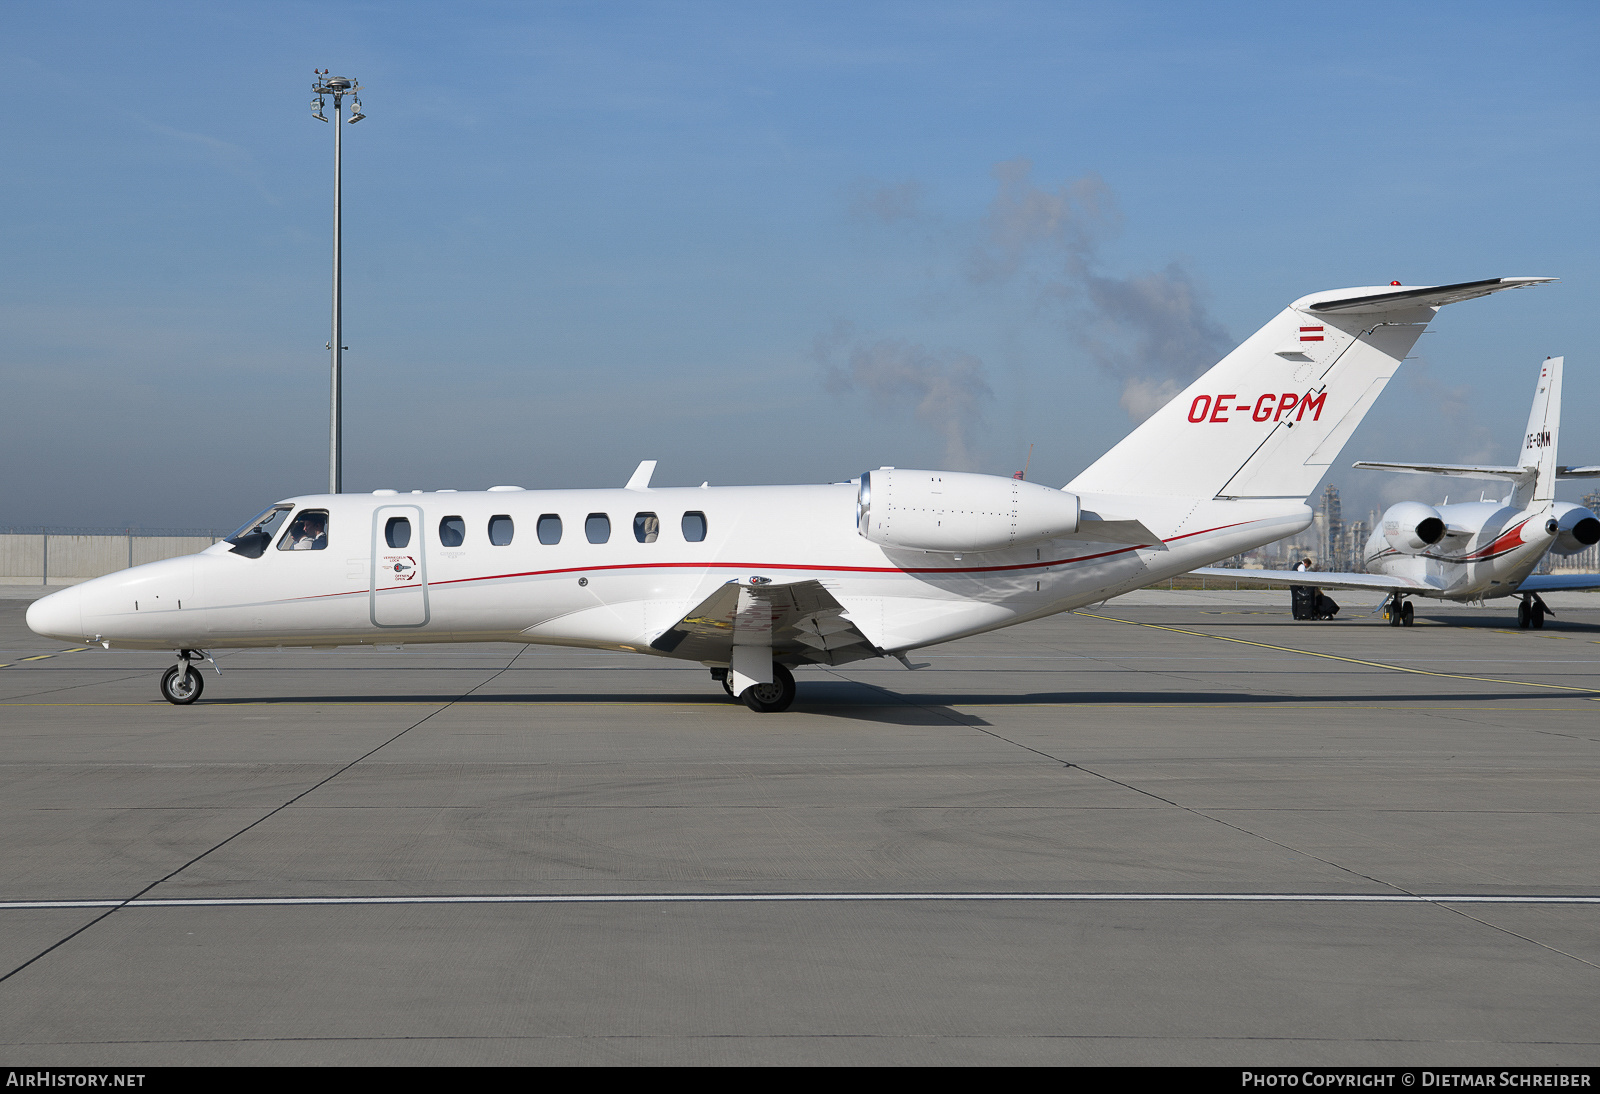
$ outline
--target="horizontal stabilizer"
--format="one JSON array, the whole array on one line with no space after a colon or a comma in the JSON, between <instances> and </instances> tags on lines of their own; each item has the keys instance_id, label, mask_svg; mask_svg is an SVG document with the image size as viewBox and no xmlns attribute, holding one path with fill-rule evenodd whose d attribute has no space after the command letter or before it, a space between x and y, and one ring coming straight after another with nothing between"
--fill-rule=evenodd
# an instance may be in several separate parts
<instances>
[{"instance_id":1,"label":"horizontal stabilizer","mask_svg":"<svg viewBox=\"0 0 1600 1094\"><path fill-rule=\"evenodd\" d=\"M1311 571L1253 570L1207 567L1194 570L1193 574L1205 577L1223 578L1249 585L1309 585L1318 587L1370 589L1381 591L1407 591L1427 594L1441 591L1442 586L1405 579L1374 574Z\"/></svg>"},{"instance_id":2,"label":"horizontal stabilizer","mask_svg":"<svg viewBox=\"0 0 1600 1094\"><path fill-rule=\"evenodd\" d=\"M1600 588L1600 574L1547 574L1543 575L1531 575L1523 580L1518 587L1518 592L1547 592L1567 590L1582 590Z\"/></svg>"},{"instance_id":3,"label":"horizontal stabilizer","mask_svg":"<svg viewBox=\"0 0 1600 1094\"><path fill-rule=\"evenodd\" d=\"M1536 472L1535 468L1497 465L1433 464L1358 461L1353 464L1353 468L1396 472L1500 480L1506 480L1514 482L1531 481Z\"/></svg>"},{"instance_id":4,"label":"horizontal stabilizer","mask_svg":"<svg viewBox=\"0 0 1600 1094\"><path fill-rule=\"evenodd\" d=\"M1312 301L1307 310L1316 313L1376 313L1424 307L1437 307L1486 295L1499 291L1553 281L1557 279L1541 277L1512 277L1428 287L1398 287L1389 291L1352 296L1334 296Z\"/></svg>"},{"instance_id":5,"label":"horizontal stabilizer","mask_svg":"<svg viewBox=\"0 0 1600 1094\"><path fill-rule=\"evenodd\" d=\"M1600 466L1591 465L1589 466L1562 466L1557 468L1557 479L1600 477Z\"/></svg>"}]
</instances>

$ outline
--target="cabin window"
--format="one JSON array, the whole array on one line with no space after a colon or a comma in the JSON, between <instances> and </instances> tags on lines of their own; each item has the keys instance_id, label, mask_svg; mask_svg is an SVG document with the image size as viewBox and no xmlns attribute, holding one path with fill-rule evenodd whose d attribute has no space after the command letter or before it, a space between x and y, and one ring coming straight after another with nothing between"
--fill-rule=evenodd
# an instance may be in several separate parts
<instances>
[{"instance_id":1,"label":"cabin window","mask_svg":"<svg viewBox=\"0 0 1600 1094\"><path fill-rule=\"evenodd\" d=\"M599 544L608 542L611 529L608 515L604 513L590 513L586 519L585 526L585 531L588 541L593 544Z\"/></svg>"},{"instance_id":2,"label":"cabin window","mask_svg":"<svg viewBox=\"0 0 1600 1094\"><path fill-rule=\"evenodd\" d=\"M285 551L320 550L326 549L328 542L327 538L328 514L326 510L302 510L288 525L284 534L278 542L278 550Z\"/></svg>"},{"instance_id":3,"label":"cabin window","mask_svg":"<svg viewBox=\"0 0 1600 1094\"><path fill-rule=\"evenodd\" d=\"M390 548L404 548L408 546L411 538L411 525L409 519L404 517L392 517L387 520L385 528L385 540Z\"/></svg>"},{"instance_id":4,"label":"cabin window","mask_svg":"<svg viewBox=\"0 0 1600 1094\"><path fill-rule=\"evenodd\" d=\"M512 542L514 534L514 522L510 515L501 514L492 516L489 521L488 526L489 541L492 545L501 546L508 545Z\"/></svg>"},{"instance_id":5,"label":"cabin window","mask_svg":"<svg viewBox=\"0 0 1600 1094\"><path fill-rule=\"evenodd\" d=\"M707 520L704 512L692 511L684 513L681 524L683 537L687 542L701 542L705 540L707 533Z\"/></svg>"},{"instance_id":6,"label":"cabin window","mask_svg":"<svg viewBox=\"0 0 1600 1094\"><path fill-rule=\"evenodd\" d=\"M440 545L444 547L459 547L464 543L465 533L465 522L461 516L447 516L440 521L438 534Z\"/></svg>"},{"instance_id":7,"label":"cabin window","mask_svg":"<svg viewBox=\"0 0 1600 1094\"><path fill-rule=\"evenodd\" d=\"M636 513L633 522L633 530L636 540L641 543L655 543L659 537L660 523L657 513L649 512Z\"/></svg>"},{"instance_id":8,"label":"cabin window","mask_svg":"<svg viewBox=\"0 0 1600 1094\"><path fill-rule=\"evenodd\" d=\"M539 517L537 524L537 535L540 543L546 545L554 545L560 542L562 535L562 522L560 516L555 514L544 514Z\"/></svg>"},{"instance_id":9,"label":"cabin window","mask_svg":"<svg viewBox=\"0 0 1600 1094\"><path fill-rule=\"evenodd\" d=\"M270 544L281 522L292 509L292 505L280 505L269 508L247 522L231 535L225 538L224 542L229 544L232 552L248 558L259 558Z\"/></svg>"}]
</instances>

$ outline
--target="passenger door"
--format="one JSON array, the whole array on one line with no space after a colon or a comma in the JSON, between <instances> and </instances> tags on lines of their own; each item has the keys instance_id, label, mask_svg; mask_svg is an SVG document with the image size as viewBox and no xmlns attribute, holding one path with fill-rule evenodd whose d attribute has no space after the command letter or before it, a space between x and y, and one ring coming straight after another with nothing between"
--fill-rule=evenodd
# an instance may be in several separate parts
<instances>
[{"instance_id":1,"label":"passenger door","mask_svg":"<svg viewBox=\"0 0 1600 1094\"><path fill-rule=\"evenodd\" d=\"M372 557L370 576L370 616L374 626L384 628L420 627L429 621L425 549L425 527L421 508L415 505L386 505L374 510L371 533Z\"/></svg>"}]
</instances>

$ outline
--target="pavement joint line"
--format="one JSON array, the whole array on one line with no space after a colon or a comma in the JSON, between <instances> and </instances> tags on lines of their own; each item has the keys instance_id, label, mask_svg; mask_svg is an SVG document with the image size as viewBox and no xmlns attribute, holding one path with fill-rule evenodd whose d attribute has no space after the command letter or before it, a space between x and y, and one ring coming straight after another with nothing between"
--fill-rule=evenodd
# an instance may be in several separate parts
<instances>
[{"instance_id":1,"label":"pavement joint line","mask_svg":"<svg viewBox=\"0 0 1600 1094\"><path fill-rule=\"evenodd\" d=\"M1600 702L1600 695L1592 688L1433 671L1315 651L1307 650L1175 627L1107 616L1081 611L1074 611L1079 616L1232 643L1389 670L1403 673L1487 683L1494 683L1577 692L1586 700Z\"/></svg>"},{"instance_id":2,"label":"pavement joint line","mask_svg":"<svg viewBox=\"0 0 1600 1094\"><path fill-rule=\"evenodd\" d=\"M111 909L151 909L434 905L768 903L1214 903L1502 905L1600 905L1600 895L1587 894L1263 893L1143 892L928 892L626 893L400 895L305 897L159 898L16 901L0 902L0 911Z\"/></svg>"},{"instance_id":3,"label":"pavement joint line","mask_svg":"<svg viewBox=\"0 0 1600 1094\"><path fill-rule=\"evenodd\" d=\"M455 704L460 699L491 683L505 673L526 650L525 645L499 670L464 693L445 702L416 722L358 756L304 790L269 810L251 822L142 888L119 903L106 906L103 912L0 976L0 983L5 982L109 917L120 907L131 904L209 855L306 797L393 742Z\"/></svg>"},{"instance_id":4,"label":"pavement joint line","mask_svg":"<svg viewBox=\"0 0 1600 1094\"><path fill-rule=\"evenodd\" d=\"M863 682L865 686L881 691L911 706L940 716L957 725L962 725L1060 765L1065 769L1077 771L1213 823L1375 885L1385 886L1410 896L1404 887L1367 874L1209 813L1197 807L1186 805L1129 782L1006 737L982 720L960 722L951 708L938 709L917 702L881 685ZM829 669L834 675L844 678L837 670Z\"/></svg>"}]
</instances>

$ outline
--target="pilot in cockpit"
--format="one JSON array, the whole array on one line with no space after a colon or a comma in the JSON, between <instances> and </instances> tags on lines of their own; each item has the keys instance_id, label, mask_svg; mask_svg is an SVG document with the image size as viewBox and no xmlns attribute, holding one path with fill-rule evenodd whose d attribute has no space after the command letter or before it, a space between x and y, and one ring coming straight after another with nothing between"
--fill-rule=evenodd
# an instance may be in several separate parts
<instances>
[{"instance_id":1,"label":"pilot in cockpit","mask_svg":"<svg viewBox=\"0 0 1600 1094\"><path fill-rule=\"evenodd\" d=\"M301 515L292 522L288 532L289 540L287 550L321 550L327 547L326 524L326 515L319 512L309 512Z\"/></svg>"}]
</instances>

